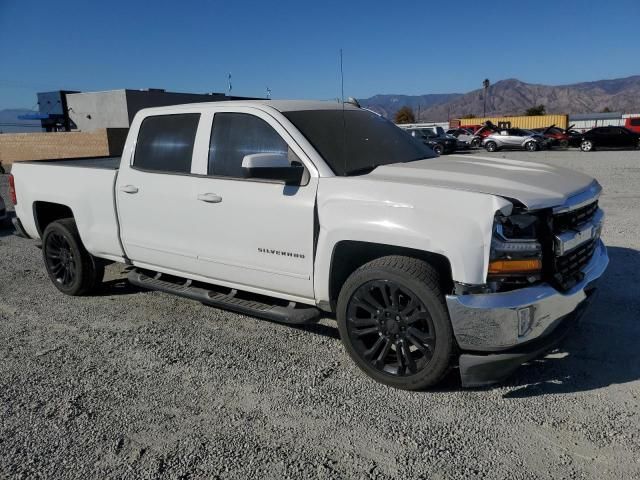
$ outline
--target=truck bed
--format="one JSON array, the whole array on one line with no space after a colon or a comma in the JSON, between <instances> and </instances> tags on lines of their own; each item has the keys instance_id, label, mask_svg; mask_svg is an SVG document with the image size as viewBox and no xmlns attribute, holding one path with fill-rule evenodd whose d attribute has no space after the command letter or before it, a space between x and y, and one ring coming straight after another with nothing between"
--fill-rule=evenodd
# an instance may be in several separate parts
<instances>
[{"instance_id":1,"label":"truck bed","mask_svg":"<svg viewBox=\"0 0 640 480\"><path fill-rule=\"evenodd\" d=\"M55 159L33 161L19 162L25 164L41 164L59 166L75 167L104 169L111 170L118 170L119 168L121 157L119 156L112 157L89 157L77 158Z\"/></svg>"},{"instance_id":2,"label":"truck bed","mask_svg":"<svg viewBox=\"0 0 640 480\"><path fill-rule=\"evenodd\" d=\"M17 162L12 166L18 201L15 207L16 213L28 235L33 238L40 238L41 234L36 221L36 211L39 207L55 204L69 208L73 215L81 238L86 249L93 255L114 260L121 258L123 254L119 240L115 205L114 188L117 177L120 157L87 157L89 158Z\"/></svg>"}]
</instances>

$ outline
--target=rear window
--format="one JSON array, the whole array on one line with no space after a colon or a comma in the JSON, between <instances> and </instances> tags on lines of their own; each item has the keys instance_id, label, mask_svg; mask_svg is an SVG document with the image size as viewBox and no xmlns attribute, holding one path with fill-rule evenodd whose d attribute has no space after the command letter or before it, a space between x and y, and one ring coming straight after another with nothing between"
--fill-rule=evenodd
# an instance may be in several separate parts
<instances>
[{"instance_id":1,"label":"rear window","mask_svg":"<svg viewBox=\"0 0 640 480\"><path fill-rule=\"evenodd\" d=\"M195 138L200 115L192 113L146 117L141 124L138 136L133 164L135 168L158 172L179 173L189 173L191 169L191 164Z\"/></svg>"},{"instance_id":2,"label":"rear window","mask_svg":"<svg viewBox=\"0 0 640 480\"><path fill-rule=\"evenodd\" d=\"M631 118L630 121L630 125L636 127L640 126L640 117L638 118Z\"/></svg>"}]
</instances>

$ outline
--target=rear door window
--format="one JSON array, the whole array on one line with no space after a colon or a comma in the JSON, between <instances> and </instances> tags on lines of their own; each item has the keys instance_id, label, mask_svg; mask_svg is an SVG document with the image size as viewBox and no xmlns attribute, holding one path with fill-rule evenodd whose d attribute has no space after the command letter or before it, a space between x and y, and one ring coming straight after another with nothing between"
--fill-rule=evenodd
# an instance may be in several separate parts
<instances>
[{"instance_id":1,"label":"rear door window","mask_svg":"<svg viewBox=\"0 0 640 480\"><path fill-rule=\"evenodd\" d=\"M177 173L190 173L194 144L200 113L181 114L152 116L144 119L140 127L136 147L133 166L140 169L156 172Z\"/></svg>"}]
</instances>

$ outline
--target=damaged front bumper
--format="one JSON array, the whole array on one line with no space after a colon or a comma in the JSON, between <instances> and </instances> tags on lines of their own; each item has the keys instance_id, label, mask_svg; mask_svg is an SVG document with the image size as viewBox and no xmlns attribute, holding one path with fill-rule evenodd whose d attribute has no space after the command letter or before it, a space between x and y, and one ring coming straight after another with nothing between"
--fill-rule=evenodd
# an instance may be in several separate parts
<instances>
[{"instance_id":1,"label":"damaged front bumper","mask_svg":"<svg viewBox=\"0 0 640 480\"><path fill-rule=\"evenodd\" d=\"M560 292L548 284L544 284L503 293L448 295L446 299L455 337L462 352L459 363L462 385L468 387L487 385L501 381L523 363L542 354L556 345L580 316L589 302L595 289L593 284L605 271L609 261L605 245L598 239L598 244L590 261L583 271L584 279L567 292Z\"/></svg>"}]
</instances>

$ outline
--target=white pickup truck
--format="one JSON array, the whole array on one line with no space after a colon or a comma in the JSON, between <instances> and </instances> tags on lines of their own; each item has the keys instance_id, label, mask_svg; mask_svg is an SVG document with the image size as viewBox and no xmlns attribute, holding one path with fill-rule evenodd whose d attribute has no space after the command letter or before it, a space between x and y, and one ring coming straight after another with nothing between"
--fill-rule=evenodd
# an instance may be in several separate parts
<instances>
[{"instance_id":1,"label":"white pickup truck","mask_svg":"<svg viewBox=\"0 0 640 480\"><path fill-rule=\"evenodd\" d=\"M431 149L376 114L349 104L291 101L251 101L197 104L147 109L136 114L121 158L16 163L10 180L17 217L13 223L21 236L41 240L45 266L56 288L69 295L87 294L99 285L108 261L130 265L129 279L133 284L195 299L203 303L297 325L334 315L347 352L362 370L379 382L402 389L422 389L436 384L452 368L459 368L463 387L489 384L503 379L519 365L553 347L575 323L609 261L600 235L604 215L598 207L599 183L584 174L536 163L475 156L436 157Z\"/></svg>"}]
</instances>

